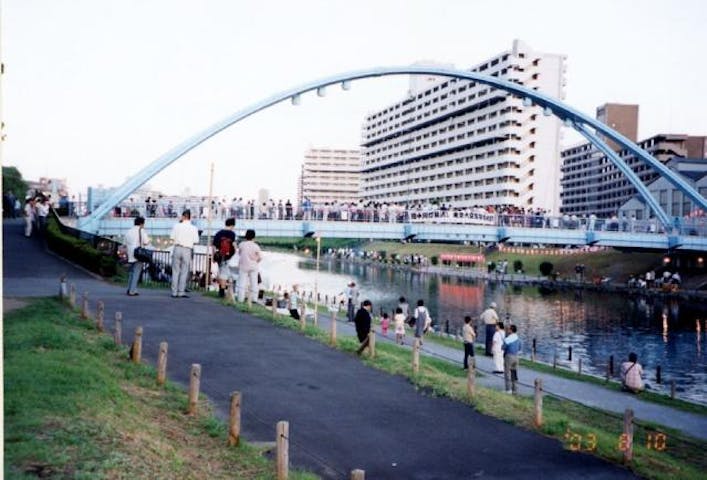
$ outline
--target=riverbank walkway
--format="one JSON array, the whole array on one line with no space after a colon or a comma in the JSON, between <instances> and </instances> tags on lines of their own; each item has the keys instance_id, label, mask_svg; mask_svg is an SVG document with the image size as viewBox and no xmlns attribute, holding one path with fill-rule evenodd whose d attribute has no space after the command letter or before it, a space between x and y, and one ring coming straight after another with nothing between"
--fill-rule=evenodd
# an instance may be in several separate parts
<instances>
[{"instance_id":1,"label":"riverbank walkway","mask_svg":"<svg viewBox=\"0 0 707 480\"><path fill-rule=\"evenodd\" d=\"M166 290L143 289L139 297L127 297L124 285L117 285L98 279L45 251L40 241L23 237L21 222L7 221L3 224L3 300L57 295L60 275L66 274L79 293L88 292L93 310L96 300L103 300L109 327L115 311L121 311L126 338L139 326L144 327L143 354L147 362L155 364L160 341L169 342L168 378L186 386L191 365L196 362L202 365L201 390L213 401L218 417L228 417L231 392L238 390L243 394L243 435L247 441L274 441L277 421L290 421L290 464L311 470L325 478L346 478L353 468L365 469L368 478L434 479L491 478L633 478L629 471L589 455L564 450L560 442L480 414L461 403L420 393L405 379L366 367L357 357L330 348L290 330L277 327L264 320L242 313L204 296L194 295L186 299L172 299ZM658 407L673 428L689 430L671 420L683 414L664 407ZM584 384L566 389L585 388L588 392L597 388L597 401L612 392ZM426 342L425 349L433 354L459 356L453 349L433 351L431 342ZM615 400L625 409L625 396ZM493 375L479 381L498 381ZM342 335L351 326L342 325Z\"/></svg>"}]
</instances>

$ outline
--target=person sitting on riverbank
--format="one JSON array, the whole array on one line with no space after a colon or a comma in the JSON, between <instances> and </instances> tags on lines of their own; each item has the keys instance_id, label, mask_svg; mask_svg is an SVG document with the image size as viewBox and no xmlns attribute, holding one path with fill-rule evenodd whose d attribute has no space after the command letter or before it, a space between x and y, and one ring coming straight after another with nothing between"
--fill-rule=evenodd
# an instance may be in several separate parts
<instances>
[{"instance_id":1,"label":"person sitting on riverbank","mask_svg":"<svg viewBox=\"0 0 707 480\"><path fill-rule=\"evenodd\" d=\"M640 393L644 388L644 384L642 379L643 371L641 364L637 362L637 353L631 352L628 357L628 361L621 364L621 372L622 386L624 390L634 393Z\"/></svg>"}]
</instances>

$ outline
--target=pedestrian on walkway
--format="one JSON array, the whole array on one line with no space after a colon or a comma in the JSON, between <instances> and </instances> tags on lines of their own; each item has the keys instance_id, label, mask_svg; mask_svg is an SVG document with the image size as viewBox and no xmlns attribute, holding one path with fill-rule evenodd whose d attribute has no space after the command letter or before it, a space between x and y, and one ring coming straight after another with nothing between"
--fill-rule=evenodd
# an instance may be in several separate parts
<instances>
[{"instance_id":1,"label":"pedestrian on walkway","mask_svg":"<svg viewBox=\"0 0 707 480\"><path fill-rule=\"evenodd\" d=\"M430 315L428 311L424 305L424 300L420 299L417 302L417 306L413 314L413 318L415 319L415 338L420 338L420 345L422 345L422 341L424 334L431 323L431 319Z\"/></svg>"},{"instance_id":2,"label":"pedestrian on walkway","mask_svg":"<svg viewBox=\"0 0 707 480\"><path fill-rule=\"evenodd\" d=\"M383 336L387 337L387 333L390 325L390 321L388 313L384 312L381 317L381 331L383 335Z\"/></svg>"},{"instance_id":3,"label":"pedestrian on walkway","mask_svg":"<svg viewBox=\"0 0 707 480\"><path fill-rule=\"evenodd\" d=\"M349 322L354 321L354 315L356 306L358 303L359 295L359 291L354 281L350 281L345 292L347 299L347 319Z\"/></svg>"},{"instance_id":4,"label":"pedestrian on walkway","mask_svg":"<svg viewBox=\"0 0 707 480\"><path fill-rule=\"evenodd\" d=\"M372 304L370 300L364 300L360 308L357 312L354 319L355 326L358 339L359 339L360 345L356 353L360 355L368 345L368 336L371 329L372 320L371 318Z\"/></svg>"},{"instance_id":5,"label":"pedestrian on walkway","mask_svg":"<svg viewBox=\"0 0 707 480\"><path fill-rule=\"evenodd\" d=\"M504 373L504 365L503 352L502 347L505 336L504 323L499 321L496 325L496 330L493 337L492 346L492 352L493 356L494 368L493 373L497 373L501 374Z\"/></svg>"},{"instance_id":6,"label":"pedestrian on walkway","mask_svg":"<svg viewBox=\"0 0 707 480\"><path fill-rule=\"evenodd\" d=\"M235 218L226 218L224 228L218 231L215 235L212 242L214 249L214 260L218 265L218 274L217 278L219 287L218 296L225 297L225 290L230 279L231 275L229 264L229 260L234 256L236 248L236 235L234 231L235 225Z\"/></svg>"},{"instance_id":7,"label":"pedestrian on walkway","mask_svg":"<svg viewBox=\"0 0 707 480\"><path fill-rule=\"evenodd\" d=\"M407 317L403 312L402 307L397 307L394 317L394 330L396 337L396 343L402 345L404 344L405 330L405 325Z\"/></svg>"},{"instance_id":8,"label":"pedestrian on walkway","mask_svg":"<svg viewBox=\"0 0 707 480\"><path fill-rule=\"evenodd\" d=\"M192 256L194 245L199 244L199 233L197 229L191 222L191 213L189 209L183 211L180 222L174 225L170 237L173 242L172 265L171 294L173 298L188 298L185 292L187 282L191 269Z\"/></svg>"},{"instance_id":9,"label":"pedestrian on walkway","mask_svg":"<svg viewBox=\"0 0 707 480\"><path fill-rule=\"evenodd\" d=\"M492 356L492 345L493 339L496 329L496 324L500 320L496 311L497 305L495 302L491 302L486 310L480 315L480 319L485 326L485 356Z\"/></svg>"},{"instance_id":10,"label":"pedestrian on walkway","mask_svg":"<svg viewBox=\"0 0 707 480\"><path fill-rule=\"evenodd\" d=\"M510 334L504 339L502 347L504 354L504 376L506 393L513 394L517 393L518 370L519 360L518 356L522 347L520 339L517 334L517 329L516 325L510 325Z\"/></svg>"},{"instance_id":11,"label":"pedestrian on walkway","mask_svg":"<svg viewBox=\"0 0 707 480\"><path fill-rule=\"evenodd\" d=\"M144 230L145 217L136 217L134 220L134 226L125 233L125 241L129 270L127 293L128 296L138 296L137 288L141 274L144 268L144 263L135 259L134 252L137 247L147 247L150 243L150 238Z\"/></svg>"},{"instance_id":12,"label":"pedestrian on walkway","mask_svg":"<svg viewBox=\"0 0 707 480\"><path fill-rule=\"evenodd\" d=\"M463 333L464 352L463 365L463 369L468 369L468 358L471 357L472 359L472 365L475 365L474 352L474 343L476 336L473 326L471 324L471 316L465 316L464 320Z\"/></svg>"},{"instance_id":13,"label":"pedestrian on walkway","mask_svg":"<svg viewBox=\"0 0 707 480\"><path fill-rule=\"evenodd\" d=\"M239 302L244 302L246 295L246 283L250 288L250 292L249 297L253 303L258 297L258 274L259 263L262 259L261 249L254 239L256 235L254 229L247 229L245 236L245 241L241 242L239 246L239 267L238 290L238 298Z\"/></svg>"},{"instance_id":14,"label":"pedestrian on walkway","mask_svg":"<svg viewBox=\"0 0 707 480\"><path fill-rule=\"evenodd\" d=\"M294 284L292 287L292 291L289 297L289 303L288 307L291 317L296 320L300 320L300 316L298 308L299 308L299 298L298 285Z\"/></svg>"},{"instance_id":15,"label":"pedestrian on walkway","mask_svg":"<svg viewBox=\"0 0 707 480\"><path fill-rule=\"evenodd\" d=\"M398 306L401 310L406 322L408 322L410 318L409 304L404 296L400 296Z\"/></svg>"},{"instance_id":16,"label":"pedestrian on walkway","mask_svg":"<svg viewBox=\"0 0 707 480\"><path fill-rule=\"evenodd\" d=\"M628 361L621 364L621 374L622 386L624 390L634 393L640 393L644 388L644 384L642 379L643 371L641 364L637 362L637 353L631 352L628 357Z\"/></svg>"},{"instance_id":17,"label":"pedestrian on walkway","mask_svg":"<svg viewBox=\"0 0 707 480\"><path fill-rule=\"evenodd\" d=\"M25 237L30 237L32 233L33 227L34 222L35 224L35 203L33 198L30 197L25 200L25 205L24 209L25 215L25 232L24 230Z\"/></svg>"}]
</instances>

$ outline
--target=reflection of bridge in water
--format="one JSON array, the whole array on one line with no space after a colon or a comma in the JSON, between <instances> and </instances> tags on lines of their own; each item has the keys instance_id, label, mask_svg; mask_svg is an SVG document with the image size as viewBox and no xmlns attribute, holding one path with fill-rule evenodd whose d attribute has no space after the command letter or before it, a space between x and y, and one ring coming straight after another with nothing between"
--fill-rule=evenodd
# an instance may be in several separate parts
<instances>
[{"instance_id":1,"label":"reflection of bridge in water","mask_svg":"<svg viewBox=\"0 0 707 480\"><path fill-rule=\"evenodd\" d=\"M583 246L599 246L642 249L694 251L707 251L707 218L682 219L670 232L665 232L661 224L651 221L634 221L575 219L527 215L498 215L482 222L473 222L467 218L454 218L435 214L427 217L373 218L369 221L295 219L291 220L265 219L237 219L236 229L242 234L246 229L254 229L259 237L283 237L298 238L313 233L325 238L343 238L408 241L507 243L536 245ZM105 236L122 236L133 224L133 218L113 218L102 219L99 223L98 233ZM151 236L168 236L177 219L171 218L146 218L146 229ZM211 220L210 232L207 218L192 220L204 234L213 234L223 226L223 219Z\"/></svg>"}]
</instances>

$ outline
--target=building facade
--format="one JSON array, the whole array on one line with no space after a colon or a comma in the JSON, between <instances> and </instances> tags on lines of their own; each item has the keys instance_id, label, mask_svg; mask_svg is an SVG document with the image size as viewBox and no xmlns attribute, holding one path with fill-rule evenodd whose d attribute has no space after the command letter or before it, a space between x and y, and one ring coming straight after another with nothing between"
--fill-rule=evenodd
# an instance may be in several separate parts
<instances>
[{"instance_id":1,"label":"building facade","mask_svg":"<svg viewBox=\"0 0 707 480\"><path fill-rule=\"evenodd\" d=\"M586 216L593 214L601 218L609 218L617 214L620 207L637 193L635 188L610 160L589 143L585 143L565 149L562 153L562 200L561 213L573 215ZM638 142L638 146L663 163L673 158L704 158L706 137L691 136L679 134L660 134ZM659 176L655 171L626 149L616 152L637 175L643 184L647 185Z\"/></svg>"},{"instance_id":2,"label":"building facade","mask_svg":"<svg viewBox=\"0 0 707 480\"><path fill-rule=\"evenodd\" d=\"M524 106L523 100L507 92L474 82L452 78L443 78L435 80L414 81L406 98L366 116L362 129L361 148L361 196L364 201L384 202L400 204L441 203L458 207L494 207L507 206L541 209L557 213L560 205L559 187L560 175L560 122L555 116L546 116L537 106ZM557 98L564 99L566 56L536 52L516 39L511 48L475 66L469 70L515 82Z\"/></svg>"},{"instance_id":3,"label":"building facade","mask_svg":"<svg viewBox=\"0 0 707 480\"><path fill-rule=\"evenodd\" d=\"M348 203L357 202L359 198L361 161L359 150L351 149L343 149L309 148L305 154L298 186L298 202L301 206L304 198L308 198L314 206L326 203Z\"/></svg>"}]
</instances>

